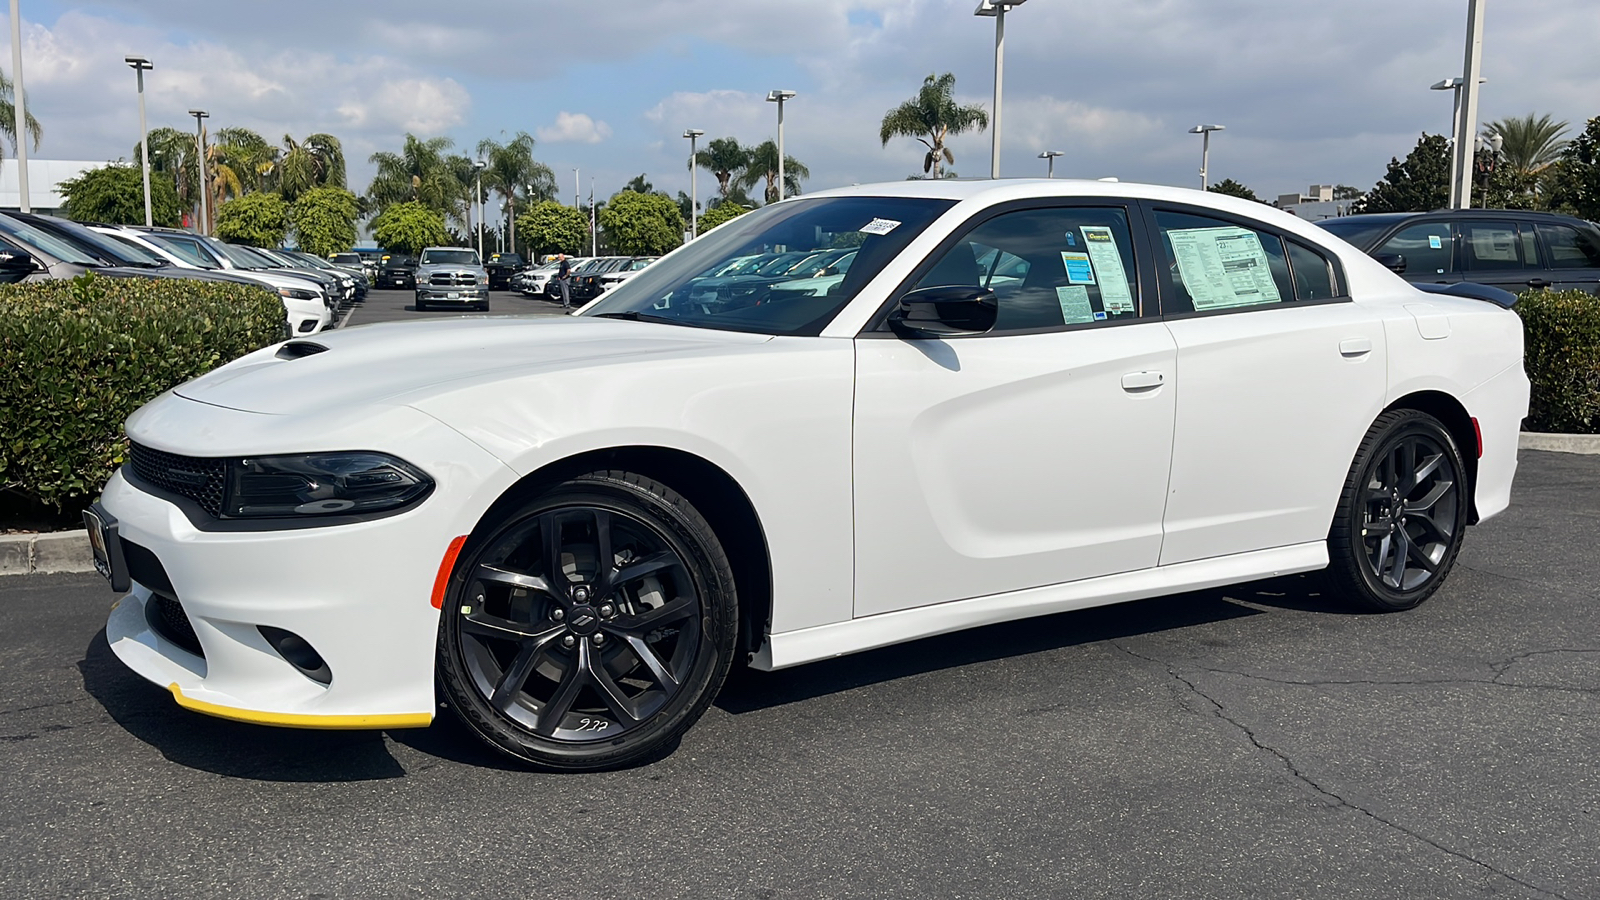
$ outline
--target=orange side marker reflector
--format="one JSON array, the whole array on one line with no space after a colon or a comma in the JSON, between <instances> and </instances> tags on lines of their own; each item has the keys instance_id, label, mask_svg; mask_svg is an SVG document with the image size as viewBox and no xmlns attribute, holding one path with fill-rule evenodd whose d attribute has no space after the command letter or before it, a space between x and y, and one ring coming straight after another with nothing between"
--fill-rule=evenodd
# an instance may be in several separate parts
<instances>
[{"instance_id":1,"label":"orange side marker reflector","mask_svg":"<svg viewBox=\"0 0 1600 900\"><path fill-rule=\"evenodd\" d=\"M1477 458L1481 459L1483 456L1483 440L1479 420L1475 417L1471 417L1471 421L1474 428L1476 442Z\"/></svg>"},{"instance_id":2,"label":"orange side marker reflector","mask_svg":"<svg viewBox=\"0 0 1600 900\"><path fill-rule=\"evenodd\" d=\"M432 592L431 603L435 609L442 609L442 604L456 560L468 536L462 535L452 540L447 549L441 562Z\"/></svg>"}]
</instances>

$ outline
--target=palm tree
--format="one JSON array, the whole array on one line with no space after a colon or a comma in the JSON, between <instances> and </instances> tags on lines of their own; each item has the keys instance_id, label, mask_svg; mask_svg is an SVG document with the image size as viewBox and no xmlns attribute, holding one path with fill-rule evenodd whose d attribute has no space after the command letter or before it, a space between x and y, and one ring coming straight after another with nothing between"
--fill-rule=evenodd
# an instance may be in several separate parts
<instances>
[{"instance_id":1,"label":"palm tree","mask_svg":"<svg viewBox=\"0 0 1600 900\"><path fill-rule=\"evenodd\" d=\"M1537 175L1557 160L1568 142L1562 138L1569 125L1564 121L1554 121L1549 113L1537 117L1531 113L1524 117L1513 117L1489 123L1482 129L1485 137L1499 136L1502 140L1501 153L1514 175L1525 180Z\"/></svg>"},{"instance_id":2,"label":"palm tree","mask_svg":"<svg viewBox=\"0 0 1600 900\"><path fill-rule=\"evenodd\" d=\"M930 177L938 180L943 163L954 163L953 154L945 144L947 138L971 130L983 131L988 125L987 114L981 105L958 106L953 99L954 75L948 72L940 76L928 75L916 97L885 114L880 127L880 137L883 147L894 137L913 137L926 146L923 171Z\"/></svg>"},{"instance_id":3,"label":"palm tree","mask_svg":"<svg viewBox=\"0 0 1600 900\"><path fill-rule=\"evenodd\" d=\"M246 190L266 190L275 173L278 160L278 150L257 132L246 128L231 127L218 130L215 137L218 158L226 163L241 185L240 194Z\"/></svg>"},{"instance_id":4,"label":"palm tree","mask_svg":"<svg viewBox=\"0 0 1600 900\"><path fill-rule=\"evenodd\" d=\"M199 172L197 163L198 149L196 135L169 127L159 127L149 132L149 160L152 173L165 175L172 179L180 201L185 209L191 208L198 202L199 190L198 184ZM132 158L137 159L141 158L141 146L135 144Z\"/></svg>"},{"instance_id":5,"label":"palm tree","mask_svg":"<svg viewBox=\"0 0 1600 900\"><path fill-rule=\"evenodd\" d=\"M5 74L0 73L0 131L10 140L14 153L17 146L17 138L15 125L16 119L13 84ZM26 129L32 140L33 149L37 150L42 134L42 127L30 111L26 117Z\"/></svg>"},{"instance_id":6,"label":"palm tree","mask_svg":"<svg viewBox=\"0 0 1600 900\"><path fill-rule=\"evenodd\" d=\"M520 188L530 202L553 195L556 189L555 176L551 168L533 159L534 139L525 132L519 131L509 142L502 144L487 138L478 143L477 152L486 163L483 178L487 188L500 194L505 202L505 214L508 225L509 247L513 254L516 250L515 223L517 193Z\"/></svg>"},{"instance_id":7,"label":"palm tree","mask_svg":"<svg viewBox=\"0 0 1600 900\"><path fill-rule=\"evenodd\" d=\"M741 146L735 138L731 137L712 139L706 146L695 154L695 164L712 172L718 181L720 195L725 198L729 196L730 184L735 176L742 175L749 166L751 149Z\"/></svg>"},{"instance_id":8,"label":"palm tree","mask_svg":"<svg viewBox=\"0 0 1600 900\"><path fill-rule=\"evenodd\" d=\"M456 212L463 188L455 173L446 163L445 152L454 145L450 138L440 136L423 141L408 132L400 153L376 152L368 159L378 170L366 192L378 214L394 203L415 201L443 215L450 215Z\"/></svg>"},{"instance_id":9,"label":"palm tree","mask_svg":"<svg viewBox=\"0 0 1600 900\"><path fill-rule=\"evenodd\" d=\"M346 186L346 167L341 144L338 138L325 133L317 133L308 136L303 142L296 142L291 135L284 135L285 151L277 165L277 182L279 191L285 202L291 202L301 194L315 187L335 187L342 188Z\"/></svg>"},{"instance_id":10,"label":"palm tree","mask_svg":"<svg viewBox=\"0 0 1600 900\"><path fill-rule=\"evenodd\" d=\"M765 184L765 203L773 203L778 199L777 183L778 173L778 151L774 141L769 140L749 150L749 161L745 170L736 181L736 187L746 191L764 180ZM809 177L809 169L792 156L785 155L783 160L784 178L784 196L794 196L800 193L800 180Z\"/></svg>"}]
</instances>

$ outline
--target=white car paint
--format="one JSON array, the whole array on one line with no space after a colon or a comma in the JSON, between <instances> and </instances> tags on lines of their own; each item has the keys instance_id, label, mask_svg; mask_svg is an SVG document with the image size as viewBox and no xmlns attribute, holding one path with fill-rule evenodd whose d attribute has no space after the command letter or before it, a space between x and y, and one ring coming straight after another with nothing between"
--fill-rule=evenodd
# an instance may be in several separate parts
<instances>
[{"instance_id":1,"label":"white car paint","mask_svg":"<svg viewBox=\"0 0 1600 900\"><path fill-rule=\"evenodd\" d=\"M346 526L242 532L201 530L175 505L114 475L102 498L127 537L161 559L207 651L203 661L155 636L139 611L150 590L138 585L106 625L110 646L134 671L187 697L264 721L276 716L432 715L436 611L428 597L451 539L471 533L491 504L526 475L583 452L638 445L687 452L727 472L751 501L770 555L772 616L752 664L773 669L975 625L1318 568L1328 563L1324 537L1356 444L1381 409L1424 390L1452 397L1476 418L1484 436L1474 495L1483 519L1504 509L1516 463L1516 432L1528 400L1518 317L1483 301L1423 295L1361 253L1306 222L1247 201L1167 187L1060 180L876 184L804 196L940 196L956 202L870 280L816 337L778 337L585 317L491 317L360 327L318 338L328 351L290 360L263 349L158 398L127 421L129 437L154 449L199 457L363 449L391 453L420 467L437 481L435 494L406 512ZM1000 203L1046 196L1146 200L1208 206L1294 234L1338 258L1355 301L1183 319L1152 319L1114 328L912 342L862 331L916 266L969 219ZM290 627L317 647L337 675L328 688L310 683L264 645L253 625Z\"/></svg>"}]
</instances>

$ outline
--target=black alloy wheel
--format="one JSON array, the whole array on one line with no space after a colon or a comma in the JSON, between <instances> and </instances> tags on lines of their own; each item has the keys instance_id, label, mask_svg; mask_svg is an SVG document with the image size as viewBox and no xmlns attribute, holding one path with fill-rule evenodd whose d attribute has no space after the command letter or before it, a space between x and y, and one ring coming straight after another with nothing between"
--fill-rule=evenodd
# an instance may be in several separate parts
<instances>
[{"instance_id":1,"label":"black alloy wheel","mask_svg":"<svg viewBox=\"0 0 1600 900\"><path fill-rule=\"evenodd\" d=\"M625 765L667 751L708 706L730 669L736 633L736 606L731 569L719 542L699 513L670 488L632 473L594 472L565 483L480 529L458 561L442 615L439 652L442 686L461 718L492 746L516 758L551 769L586 770Z\"/></svg>"},{"instance_id":2,"label":"black alloy wheel","mask_svg":"<svg viewBox=\"0 0 1600 900\"><path fill-rule=\"evenodd\" d=\"M1449 431L1435 418L1415 410L1395 410L1380 417L1364 439L1353 466L1329 537L1330 573L1335 589L1383 612L1410 609L1422 603L1438 589L1456 560L1468 521L1470 487L1461 453Z\"/></svg>"}]
</instances>

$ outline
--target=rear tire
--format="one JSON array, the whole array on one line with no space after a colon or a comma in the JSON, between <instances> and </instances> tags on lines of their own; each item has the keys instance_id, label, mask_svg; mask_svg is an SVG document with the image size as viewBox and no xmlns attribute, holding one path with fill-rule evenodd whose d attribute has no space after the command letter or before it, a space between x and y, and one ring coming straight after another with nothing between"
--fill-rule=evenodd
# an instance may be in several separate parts
<instances>
[{"instance_id":1,"label":"rear tire","mask_svg":"<svg viewBox=\"0 0 1600 900\"><path fill-rule=\"evenodd\" d=\"M1416 410L1395 410L1380 415L1362 441L1346 481L1328 538L1330 564L1325 576L1330 590L1367 608L1387 612L1413 609L1431 596L1445 580L1459 552L1467 524L1470 505L1466 467L1453 436L1436 418Z\"/></svg>"},{"instance_id":2,"label":"rear tire","mask_svg":"<svg viewBox=\"0 0 1600 900\"><path fill-rule=\"evenodd\" d=\"M636 474L615 470L590 472L565 482L481 525L470 539L452 577L442 612L438 643L439 679L450 704L467 726L498 751L541 768L569 771L615 768L651 759L671 750L712 701L729 671L737 638L737 600L730 563L712 528L685 498L664 485Z\"/></svg>"}]
</instances>

